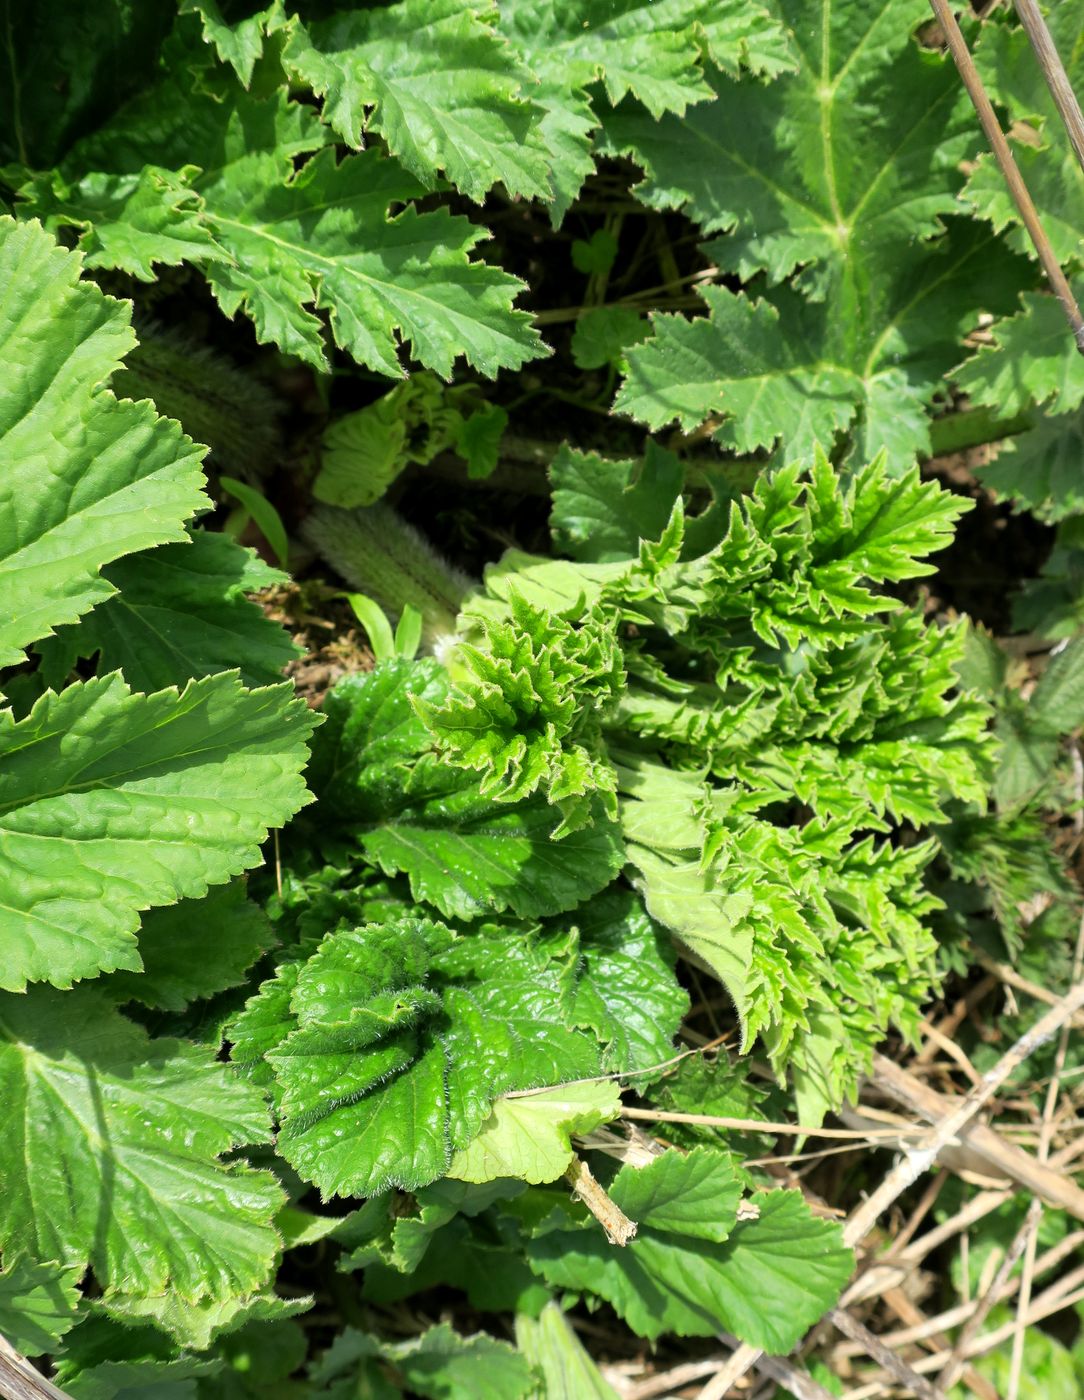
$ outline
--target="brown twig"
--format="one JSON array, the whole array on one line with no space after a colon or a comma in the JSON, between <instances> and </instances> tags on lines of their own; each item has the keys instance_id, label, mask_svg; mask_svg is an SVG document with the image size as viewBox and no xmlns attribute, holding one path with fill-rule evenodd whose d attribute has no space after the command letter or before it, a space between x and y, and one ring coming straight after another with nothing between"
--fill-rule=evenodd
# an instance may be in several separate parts
<instances>
[{"instance_id":1,"label":"brown twig","mask_svg":"<svg viewBox=\"0 0 1084 1400\"><path fill-rule=\"evenodd\" d=\"M1084 354L1084 320L1068 282L1046 236L1039 216L1018 168L1007 140L1001 128L956 19L949 0L930 0L931 7L944 33L947 44L1024 225L1031 240L1052 290L1062 306L1078 349Z\"/></svg>"},{"instance_id":2,"label":"brown twig","mask_svg":"<svg viewBox=\"0 0 1084 1400\"><path fill-rule=\"evenodd\" d=\"M1015 1042L964 1098L952 1102L949 1111L901 1159L867 1200L852 1213L843 1230L844 1241L853 1246L861 1242L883 1212L934 1163L940 1150L967 1127L973 1118L1022 1063L1043 1044L1050 1040L1084 1003L1084 986L1084 981L1076 985ZM697 1400L719 1400L764 1356L760 1350L743 1343L734 1352L725 1365L701 1392ZM876 1060L893 1069L891 1063L878 1056ZM875 1072L880 1079L881 1070L875 1062Z\"/></svg>"},{"instance_id":3,"label":"brown twig","mask_svg":"<svg viewBox=\"0 0 1084 1400\"><path fill-rule=\"evenodd\" d=\"M1042 13L1036 0L1014 0L1015 8L1034 50L1046 83L1082 169L1084 169L1084 117Z\"/></svg>"},{"instance_id":4,"label":"brown twig","mask_svg":"<svg viewBox=\"0 0 1084 1400\"><path fill-rule=\"evenodd\" d=\"M564 1175L572 1187L572 1195L581 1201L602 1227L610 1243L619 1246L625 1246L637 1234L637 1224L625 1215L597 1181L584 1161L575 1155Z\"/></svg>"},{"instance_id":5,"label":"brown twig","mask_svg":"<svg viewBox=\"0 0 1084 1400\"><path fill-rule=\"evenodd\" d=\"M897 1356L874 1334L844 1309L835 1307L826 1316L843 1335L860 1344L862 1350L898 1381L908 1387L908 1393L920 1400L939 1400L937 1389Z\"/></svg>"},{"instance_id":6,"label":"brown twig","mask_svg":"<svg viewBox=\"0 0 1084 1400\"><path fill-rule=\"evenodd\" d=\"M4 1338L0 1336L0 1395L6 1400L70 1400L69 1396L42 1375Z\"/></svg>"},{"instance_id":7,"label":"brown twig","mask_svg":"<svg viewBox=\"0 0 1084 1400\"><path fill-rule=\"evenodd\" d=\"M939 1377L938 1384L941 1394L947 1394L966 1367L969 1346L978 1334L990 1311L1002 1295L1010 1276L1032 1235L1034 1222L1029 1211L1028 1217L1015 1236L983 1296L978 1300L971 1315L963 1327Z\"/></svg>"}]
</instances>

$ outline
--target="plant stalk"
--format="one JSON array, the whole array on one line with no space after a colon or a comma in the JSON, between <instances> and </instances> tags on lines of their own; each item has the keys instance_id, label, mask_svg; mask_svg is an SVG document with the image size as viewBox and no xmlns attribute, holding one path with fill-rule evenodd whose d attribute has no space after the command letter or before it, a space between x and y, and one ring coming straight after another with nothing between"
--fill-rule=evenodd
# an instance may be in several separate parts
<instances>
[{"instance_id":1,"label":"plant stalk","mask_svg":"<svg viewBox=\"0 0 1084 1400\"><path fill-rule=\"evenodd\" d=\"M1040 219L998 120L948 0L930 0L931 7L943 30L948 46L1019 213L1035 249L1052 290L1062 306L1079 351L1084 355L1084 319L1069 284L1048 240Z\"/></svg>"}]
</instances>

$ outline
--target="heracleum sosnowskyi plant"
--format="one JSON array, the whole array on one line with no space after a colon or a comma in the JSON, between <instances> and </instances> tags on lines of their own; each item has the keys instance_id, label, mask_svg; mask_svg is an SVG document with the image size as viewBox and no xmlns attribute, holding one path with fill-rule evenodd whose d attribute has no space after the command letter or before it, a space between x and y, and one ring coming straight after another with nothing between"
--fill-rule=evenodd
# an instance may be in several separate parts
<instances>
[{"instance_id":1,"label":"heracleum sosnowskyi plant","mask_svg":"<svg viewBox=\"0 0 1084 1400\"><path fill-rule=\"evenodd\" d=\"M0 691L0 1076L11 1123L0 1162L0 1335L50 1364L71 1396L222 1400L274 1396L614 1396L562 1309L601 1308L632 1348L725 1333L782 1354L832 1308L855 1267L835 1225L761 1164L775 1136L678 1122L638 1144L618 1130L623 1098L666 1112L816 1123L854 1093L885 1035L911 1039L944 977L998 937L1067 975L1069 887L1038 816L1059 734L1076 723L1074 645L1023 706L974 632L931 615L917 590L968 503L917 471L949 423L969 441L1018 433L985 480L1067 532L1042 586L1071 594L1078 370L919 0L705 4L705 0L512 0L355 6L49 2L3 11L0 40L0 351ZM304 568L307 546L351 588L381 657L323 695L321 725L281 679L299 649L248 595L291 585L206 512L257 484ZM982 73L1011 117L1064 262L1079 270L1079 189L1010 16L998 13L975 38ZM540 422L566 440L532 484L535 520L502 509L501 459ZM638 1233L620 1249L568 1188L578 1153ZM416 485L451 456L479 503L470 550L460 500L434 515ZM1076 54L1081 16L1067 0L1051 7L1058 42ZM718 1025L711 1054L677 1057ZM641 435L679 424L670 451ZM1036 893L1055 904L1025 931ZM1051 628L1074 628L1072 595Z\"/></svg>"}]
</instances>

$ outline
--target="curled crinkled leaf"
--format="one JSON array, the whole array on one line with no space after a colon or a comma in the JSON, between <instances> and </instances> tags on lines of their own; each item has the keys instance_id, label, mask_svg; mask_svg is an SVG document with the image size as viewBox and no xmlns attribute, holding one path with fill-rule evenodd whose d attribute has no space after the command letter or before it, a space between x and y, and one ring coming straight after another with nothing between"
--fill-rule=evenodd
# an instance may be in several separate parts
<instances>
[{"instance_id":1,"label":"curled crinkled leaf","mask_svg":"<svg viewBox=\"0 0 1084 1400\"><path fill-rule=\"evenodd\" d=\"M508 621L487 625L483 646L464 644L459 649L457 666L468 673L438 708L418 701L415 706L437 743L439 752L454 765L480 773L479 792L500 802L517 802L541 792L562 811L562 820L553 833L557 839L591 820L590 795L601 794L605 812L616 818L616 776L601 747L600 720L622 689L625 675L614 629L598 613L590 614L575 624L541 610L513 594Z\"/></svg>"}]
</instances>

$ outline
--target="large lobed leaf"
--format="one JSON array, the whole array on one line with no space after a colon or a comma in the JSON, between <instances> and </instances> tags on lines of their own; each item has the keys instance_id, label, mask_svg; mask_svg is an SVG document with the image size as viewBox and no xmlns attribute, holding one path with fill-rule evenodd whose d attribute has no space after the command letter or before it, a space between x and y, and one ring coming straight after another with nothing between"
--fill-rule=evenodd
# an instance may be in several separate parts
<instances>
[{"instance_id":1,"label":"large lobed leaf","mask_svg":"<svg viewBox=\"0 0 1084 1400\"><path fill-rule=\"evenodd\" d=\"M104 571L104 579L118 591L75 626L62 628L55 640L41 647L50 677L65 678L78 658L97 655L99 672L120 669L131 686L147 692L236 668L247 686L256 687L281 681L283 669L300 651L283 628L270 620L249 594L283 581L285 576L225 534L197 529L186 543L163 545L116 562Z\"/></svg>"},{"instance_id":2,"label":"large lobed leaf","mask_svg":"<svg viewBox=\"0 0 1084 1400\"><path fill-rule=\"evenodd\" d=\"M812 13L802 0L779 0L775 7L798 59L797 71L766 85L714 80L715 100L659 122L627 102L606 125L609 150L631 154L648 172L639 195L658 208L682 207L707 232L726 232L708 248L720 268L747 281L762 272L769 288L798 270L797 291L768 290L760 302L719 290L706 292L711 319L689 324L675 317L658 318L657 340L629 351L630 373L616 406L656 427L676 417L687 428L719 415L721 442L743 453L781 441L789 459L851 427L865 456L887 447L894 467L929 448L925 409L954 358L961 333L974 325L979 310L1008 311L1027 274L995 239L968 225L945 231L943 217L958 209L959 163L975 145L974 119L952 64L920 47L910 32L927 13L919 0L887 5L881 0L831 0Z\"/></svg>"},{"instance_id":3,"label":"large lobed leaf","mask_svg":"<svg viewBox=\"0 0 1084 1400\"><path fill-rule=\"evenodd\" d=\"M284 87L262 100L222 74L191 81L181 51L173 71L76 148L55 175L33 177L20 190L26 212L39 213L53 227L73 225L87 229L80 241L92 266L124 266L138 275L149 275L151 261L198 261L227 315L244 309L260 337L322 369L328 364L318 309L329 312L334 340L364 365L400 377L399 340L422 362L447 377L458 354L491 376L501 367L518 367L542 349L526 313L511 309L521 283L470 255L486 232L443 207L420 214L414 202L425 186L375 148L337 162L324 127L309 107L289 100ZM167 218L156 204L151 225L142 225L128 199L103 203L99 192L107 186L124 191L151 166L167 171L191 194ZM312 156L298 171L294 162Z\"/></svg>"},{"instance_id":4,"label":"large lobed leaf","mask_svg":"<svg viewBox=\"0 0 1084 1400\"><path fill-rule=\"evenodd\" d=\"M975 321L979 306L998 313L1011 310L1023 281L1023 266L995 238L957 220L946 235L923 249L923 266L903 267L893 258L888 275L873 277L875 290L848 307L846 291L834 288L826 300L808 300L789 288L779 288L758 299L720 287L704 287L708 316L691 320L673 314L654 317L655 337L628 351L629 370L614 407L658 429L675 420L688 431L711 419L719 442L741 455L778 446L785 461L802 460L817 442L832 444L843 431L850 432L863 459L885 450L894 471L903 471L918 454L929 451L928 410L946 372L959 357L959 338Z\"/></svg>"},{"instance_id":5,"label":"large lobed leaf","mask_svg":"<svg viewBox=\"0 0 1084 1400\"><path fill-rule=\"evenodd\" d=\"M623 1167L608 1189L616 1205L639 1226L636 1237L621 1250L608 1244L595 1222L579 1229L553 1229L538 1234L528 1246L531 1263L552 1285L579 1290L606 1299L637 1334L653 1339L668 1331L684 1336L712 1336L722 1327L756 1347L783 1354L835 1303L853 1268L853 1253L843 1245L838 1225L814 1217L798 1191L777 1191L754 1197L756 1218L738 1220L737 1208L742 1189L727 1155L700 1147L684 1157L672 1150L641 1168Z\"/></svg>"},{"instance_id":6,"label":"large lobed leaf","mask_svg":"<svg viewBox=\"0 0 1084 1400\"><path fill-rule=\"evenodd\" d=\"M323 119L352 147L361 148L367 128L378 130L403 166L427 186L435 187L439 170L467 196L478 201L499 181L511 196L546 197L549 188L547 154L537 126L536 110L528 98L531 80L508 44L503 43L482 14L456 0L406 0L386 8L343 12L305 27L296 24L284 54L284 63L323 99ZM416 42L418 32L424 29L425 43Z\"/></svg>"}]
</instances>

